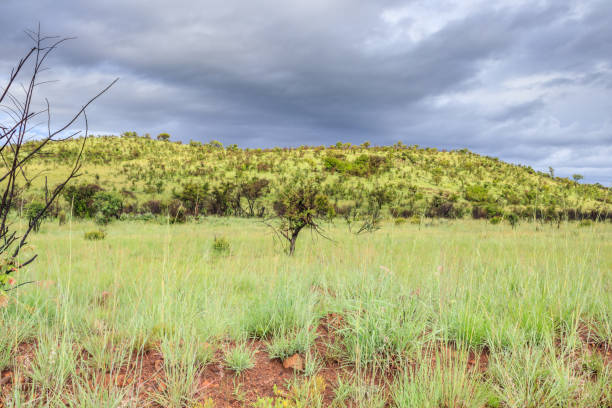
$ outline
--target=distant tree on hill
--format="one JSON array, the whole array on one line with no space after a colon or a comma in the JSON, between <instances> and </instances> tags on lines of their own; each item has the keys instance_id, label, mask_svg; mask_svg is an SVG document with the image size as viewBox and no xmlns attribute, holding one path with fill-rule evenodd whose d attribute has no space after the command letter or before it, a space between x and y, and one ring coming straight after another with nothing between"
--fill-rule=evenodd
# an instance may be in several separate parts
<instances>
[{"instance_id":1,"label":"distant tree on hill","mask_svg":"<svg viewBox=\"0 0 612 408\"><path fill-rule=\"evenodd\" d=\"M157 140L164 141L168 141L170 139L170 135L167 133L161 133L157 135Z\"/></svg>"}]
</instances>

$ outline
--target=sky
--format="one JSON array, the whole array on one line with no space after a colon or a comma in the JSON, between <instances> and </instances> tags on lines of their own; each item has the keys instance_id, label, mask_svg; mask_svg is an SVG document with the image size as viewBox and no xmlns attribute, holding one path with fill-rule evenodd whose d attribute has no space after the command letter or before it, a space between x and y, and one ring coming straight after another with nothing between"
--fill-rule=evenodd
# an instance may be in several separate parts
<instances>
[{"instance_id":1,"label":"sky","mask_svg":"<svg viewBox=\"0 0 612 408\"><path fill-rule=\"evenodd\" d=\"M334 144L338 141L382 145L398 142L442 149L464 149L545 170L552 166L559 176L584 175L586 181L612 186L612 0L595 0L299 0L107 0L103 1L37 0L0 0L0 84L32 43L23 31L40 25L44 34L77 37L58 48L49 60L45 78L57 81L39 87L39 95L50 99L55 124L118 76L120 81L88 110L90 131L103 134L168 132L174 140L216 141L246 147L262 147Z\"/></svg>"}]
</instances>

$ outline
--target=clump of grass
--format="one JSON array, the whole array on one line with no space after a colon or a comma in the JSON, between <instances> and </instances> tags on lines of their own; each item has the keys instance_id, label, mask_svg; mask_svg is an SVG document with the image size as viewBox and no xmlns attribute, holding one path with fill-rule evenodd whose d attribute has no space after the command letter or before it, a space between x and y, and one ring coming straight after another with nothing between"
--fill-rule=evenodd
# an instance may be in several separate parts
<instances>
[{"instance_id":1,"label":"clump of grass","mask_svg":"<svg viewBox=\"0 0 612 408\"><path fill-rule=\"evenodd\" d=\"M493 380L492 382L501 402L506 406L518 406L527 408L573 406L573 402L579 397L580 385L583 381L573 365L565 361L568 356L557 356L553 350L531 347L523 347L494 354L490 370Z\"/></svg>"},{"instance_id":2,"label":"clump of grass","mask_svg":"<svg viewBox=\"0 0 612 408\"><path fill-rule=\"evenodd\" d=\"M84 233L84 239L93 241L106 239L105 238L107 233L103 230L92 230L94 231L89 231Z\"/></svg>"},{"instance_id":3,"label":"clump of grass","mask_svg":"<svg viewBox=\"0 0 612 408\"><path fill-rule=\"evenodd\" d=\"M297 353L304 355L303 354L311 347L314 342L316 335L314 332L305 328L295 333L280 333L274 336L271 341L267 343L267 350L271 359L278 359L283 360Z\"/></svg>"},{"instance_id":4,"label":"clump of grass","mask_svg":"<svg viewBox=\"0 0 612 408\"><path fill-rule=\"evenodd\" d=\"M237 374L240 374L246 370L250 369L254 367L255 363L254 364L255 351L250 350L247 344L243 342L236 344L236 346L226 351L224 358L226 366Z\"/></svg>"},{"instance_id":5,"label":"clump of grass","mask_svg":"<svg viewBox=\"0 0 612 408\"><path fill-rule=\"evenodd\" d=\"M432 355L428 353L417 362L418 366L414 370L409 369L402 374L391 387L393 406L398 408L421 407L425 408L454 407L478 408L486 406L491 407L499 406L492 392L488 390L482 380L481 375L473 370L466 370L468 355L463 352L455 361L442 361L449 356L442 355L434 357L435 361L432 366L430 363Z\"/></svg>"}]
</instances>

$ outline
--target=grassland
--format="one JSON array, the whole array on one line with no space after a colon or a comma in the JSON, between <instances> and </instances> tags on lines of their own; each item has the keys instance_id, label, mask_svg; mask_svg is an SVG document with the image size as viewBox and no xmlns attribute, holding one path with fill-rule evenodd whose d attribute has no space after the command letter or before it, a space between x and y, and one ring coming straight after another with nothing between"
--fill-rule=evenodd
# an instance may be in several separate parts
<instances>
[{"instance_id":1,"label":"grassland","mask_svg":"<svg viewBox=\"0 0 612 408\"><path fill-rule=\"evenodd\" d=\"M177 225L119 221L108 226L103 241L84 240L84 233L96 228L91 221L45 222L30 244L40 258L17 277L38 282L13 291L0 310L0 364L3 406L135 407L140 406L197 407L323 407L612 407L612 228L603 222L580 228L576 223L563 223L560 227L522 223L515 229L482 221L432 221L419 225L387 223L377 233L354 236L339 222L325 226L333 242L304 234L293 258L285 255L267 227L254 219L205 217L200 221ZM302 370L283 368L282 361L298 353ZM226 237L230 247L213 247L213 238Z\"/></svg>"}]
</instances>

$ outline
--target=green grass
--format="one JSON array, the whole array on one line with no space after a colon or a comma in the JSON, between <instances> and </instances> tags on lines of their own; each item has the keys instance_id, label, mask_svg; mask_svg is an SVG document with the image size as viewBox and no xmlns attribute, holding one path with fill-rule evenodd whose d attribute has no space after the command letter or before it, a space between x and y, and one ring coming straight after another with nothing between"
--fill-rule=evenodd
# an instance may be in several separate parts
<instances>
[{"instance_id":1,"label":"green grass","mask_svg":"<svg viewBox=\"0 0 612 408\"><path fill-rule=\"evenodd\" d=\"M298 374L295 390L314 379L326 356L315 355L313 348L320 319L331 313L339 315L332 353L355 377L344 378L336 391L338 407L352 399L364 406L379 406L386 398L396 406L489 406L512 407L545 406L610 406L611 366L592 350L612 345L612 228L608 223L579 228L574 222L557 228L521 224L517 229L475 221L442 222L432 226L386 223L377 233L354 236L340 222L327 227L333 242L303 234L294 257L285 256L267 228L254 220L209 217L199 224L170 225L130 222L109 224L104 241L85 241L83 233L94 228L90 221L61 225L46 221L32 239L29 251L39 253L39 260L15 277L20 281L33 279L44 283L25 286L11 293L12 299L0 314L0 366L28 377L32 387L13 388L8 407L32 398L54 407L68 393L78 406L118 406L117 400L133 404L133 391L82 381L83 371L97 375L135 369L133 351L140 355L151 350L162 354L167 387L150 393L148 400L166 406L187 406L197 399L198 377L209 363L222 364L239 373L253 366L255 358L243 339L261 339L271 357L283 359L297 352L313 360L307 376ZM490 353L486 375L462 370L470 353ZM452 363L428 353L439 344L456 351ZM225 236L232 248L227 256L215 256L213 240ZM18 358L18 344L36 344L28 364ZM368 373L384 373L388 385L372 384ZM592 349L583 340L587 329L591 332ZM216 349L226 352L217 362ZM103 291L111 294L100 302Z\"/></svg>"}]
</instances>

